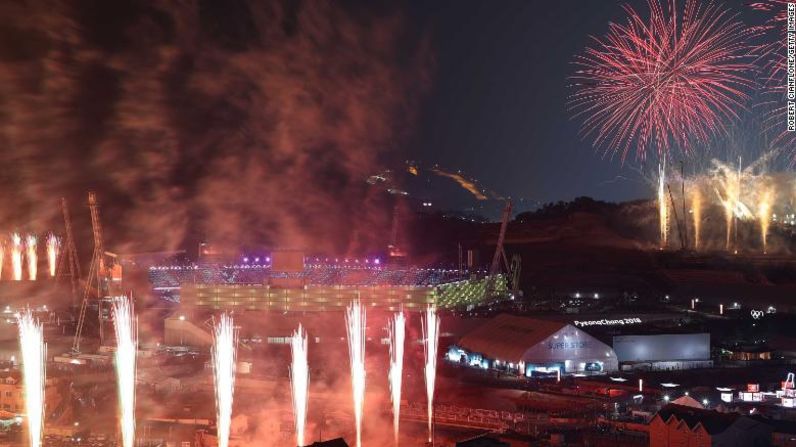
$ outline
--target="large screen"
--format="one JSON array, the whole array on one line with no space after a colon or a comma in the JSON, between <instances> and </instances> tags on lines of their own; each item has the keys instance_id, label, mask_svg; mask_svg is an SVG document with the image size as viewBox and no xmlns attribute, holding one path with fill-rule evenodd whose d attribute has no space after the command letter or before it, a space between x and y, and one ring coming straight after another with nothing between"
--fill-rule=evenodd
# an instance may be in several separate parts
<instances>
[{"instance_id":1,"label":"large screen","mask_svg":"<svg viewBox=\"0 0 796 447\"><path fill-rule=\"evenodd\" d=\"M696 334L674 334L614 336L613 341L613 348L620 362L645 361L703 360L710 359L710 336L706 333L698 333Z\"/></svg>"}]
</instances>

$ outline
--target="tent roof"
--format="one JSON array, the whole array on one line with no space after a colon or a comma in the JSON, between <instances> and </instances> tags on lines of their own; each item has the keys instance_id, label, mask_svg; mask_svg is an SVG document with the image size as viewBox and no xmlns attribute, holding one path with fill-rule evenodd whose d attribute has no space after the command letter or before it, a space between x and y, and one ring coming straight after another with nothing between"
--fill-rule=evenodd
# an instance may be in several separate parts
<instances>
[{"instance_id":1,"label":"tent roof","mask_svg":"<svg viewBox=\"0 0 796 447\"><path fill-rule=\"evenodd\" d=\"M536 319L505 314L500 314L484 323L460 339L459 345L471 352L477 352L502 361L517 362L521 361L524 353L532 347L543 341L565 327L568 323Z\"/></svg>"},{"instance_id":2,"label":"tent roof","mask_svg":"<svg viewBox=\"0 0 796 447\"><path fill-rule=\"evenodd\" d=\"M672 404L677 405L685 406L700 409L704 409L704 406L695 399L689 396L684 395L672 401Z\"/></svg>"}]
</instances>

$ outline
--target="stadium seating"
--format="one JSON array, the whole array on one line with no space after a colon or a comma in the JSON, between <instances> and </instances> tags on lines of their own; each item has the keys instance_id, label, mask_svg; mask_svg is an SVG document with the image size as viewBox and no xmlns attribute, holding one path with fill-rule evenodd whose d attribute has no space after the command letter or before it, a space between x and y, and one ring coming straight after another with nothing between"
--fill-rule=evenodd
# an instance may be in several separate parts
<instances>
[{"instance_id":1,"label":"stadium seating","mask_svg":"<svg viewBox=\"0 0 796 447\"><path fill-rule=\"evenodd\" d=\"M335 286L435 286L469 278L470 272L452 269L408 267L384 265L349 265L316 263L306 266L302 272L273 272L270 265L249 265L192 264L180 265L154 266L148 271L149 280L155 293L167 301L179 301L179 290L182 285L189 284L212 285L216 284L235 285L251 285L268 284L271 278L299 279L305 285Z\"/></svg>"}]
</instances>

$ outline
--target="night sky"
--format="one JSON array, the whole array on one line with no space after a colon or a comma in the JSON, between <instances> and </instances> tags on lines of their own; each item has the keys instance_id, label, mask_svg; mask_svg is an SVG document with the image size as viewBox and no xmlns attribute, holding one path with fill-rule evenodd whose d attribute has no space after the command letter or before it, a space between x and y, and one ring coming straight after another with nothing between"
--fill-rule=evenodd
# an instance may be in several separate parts
<instances>
[{"instance_id":1,"label":"night sky","mask_svg":"<svg viewBox=\"0 0 796 447\"><path fill-rule=\"evenodd\" d=\"M82 2L0 2L0 112L0 232L46 233L62 226L59 203L62 196L72 205L78 231L88 236L86 192L97 191L110 242L128 251L170 250L208 240L231 246L317 247L318 251L362 253L383 246L392 225L395 198L364 180L386 170L400 171L407 160L464 173L498 196L514 198L519 212L541 202L567 200L583 195L613 201L650 197L652 189L645 177L657 167L654 160L645 166L603 157L578 136L579 121L571 120L565 106L572 59L588 45L590 35L603 36L610 21L625 21L619 1L421 1L379 2L352 0L337 2L248 0L172 2L86 0ZM473 198L447 177L436 177L433 190L451 187L470 201L439 206L472 206ZM755 15L738 0L727 2L747 20ZM752 146L737 137L734 144L745 153ZM645 0L632 0L633 7L646 12Z\"/></svg>"},{"instance_id":2,"label":"night sky","mask_svg":"<svg viewBox=\"0 0 796 447\"><path fill-rule=\"evenodd\" d=\"M408 149L412 157L463 171L481 181L483 185L506 195L545 202L570 199L582 195L613 201L651 197L652 189L638 171L647 173L658 168L654 159L644 167L630 158L623 165L619 159L605 158L591 146L591 141L578 137L579 121L571 119L566 109L567 77L573 73L572 58L590 43L590 36L603 36L610 21L624 21L623 4L627 3L646 13L646 1L600 1L466 1L412 2L409 6L412 22L419 29L430 29L436 61L432 87L423 108L416 137ZM739 12L743 20L754 21L756 16L743 6L743 1L721 2Z\"/></svg>"}]
</instances>

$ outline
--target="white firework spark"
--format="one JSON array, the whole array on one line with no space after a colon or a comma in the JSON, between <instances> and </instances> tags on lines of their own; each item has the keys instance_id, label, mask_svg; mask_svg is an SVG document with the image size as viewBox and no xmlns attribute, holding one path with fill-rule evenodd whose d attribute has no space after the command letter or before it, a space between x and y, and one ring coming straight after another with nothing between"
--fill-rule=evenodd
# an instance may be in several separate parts
<instances>
[{"instance_id":1,"label":"white firework spark","mask_svg":"<svg viewBox=\"0 0 796 447\"><path fill-rule=\"evenodd\" d=\"M46 344L44 343L43 330L41 323L35 318L30 310L27 310L17 317L22 364L23 382L25 398L25 410L28 423L29 447L41 447L43 430L45 394L46 360Z\"/></svg>"},{"instance_id":2,"label":"white firework spark","mask_svg":"<svg viewBox=\"0 0 796 447\"><path fill-rule=\"evenodd\" d=\"M136 371L138 339L137 319L134 314L132 299L123 296L115 298L112 304L112 310L117 346L115 354L115 362L118 390L120 427L122 442L122 447L134 447L136 422L135 417L136 383Z\"/></svg>"},{"instance_id":3,"label":"white firework spark","mask_svg":"<svg viewBox=\"0 0 796 447\"><path fill-rule=\"evenodd\" d=\"M433 442L433 408L435 385L437 358L439 335L440 319L434 306L429 306L426 311L423 325L425 363L424 372L426 387L428 420L429 442Z\"/></svg>"},{"instance_id":4,"label":"white firework spark","mask_svg":"<svg viewBox=\"0 0 796 447\"><path fill-rule=\"evenodd\" d=\"M232 409L233 405L237 350L237 336L232 317L227 314L223 314L214 329L214 340L212 352L217 420L217 431L218 447L228 447L231 429Z\"/></svg>"},{"instance_id":5,"label":"white firework spark","mask_svg":"<svg viewBox=\"0 0 796 447\"><path fill-rule=\"evenodd\" d=\"M293 334L291 338L291 344L292 362L290 370L293 409L294 413L297 446L304 446L306 420L308 405L309 374L307 334L300 324L298 328Z\"/></svg>"},{"instance_id":6,"label":"white firework spark","mask_svg":"<svg viewBox=\"0 0 796 447\"><path fill-rule=\"evenodd\" d=\"M362 425L366 383L365 358L365 348L366 336L365 332L366 324L366 311L359 300L355 300L347 309L346 318L352 388L352 393L356 431L356 446L361 447Z\"/></svg>"},{"instance_id":7,"label":"white firework spark","mask_svg":"<svg viewBox=\"0 0 796 447\"><path fill-rule=\"evenodd\" d=\"M399 428L401 399L403 368L404 344L405 338L405 317L402 311L395 314L389 325L390 333L390 366L388 376L390 387L393 410L393 424L395 445L399 444Z\"/></svg>"}]
</instances>

